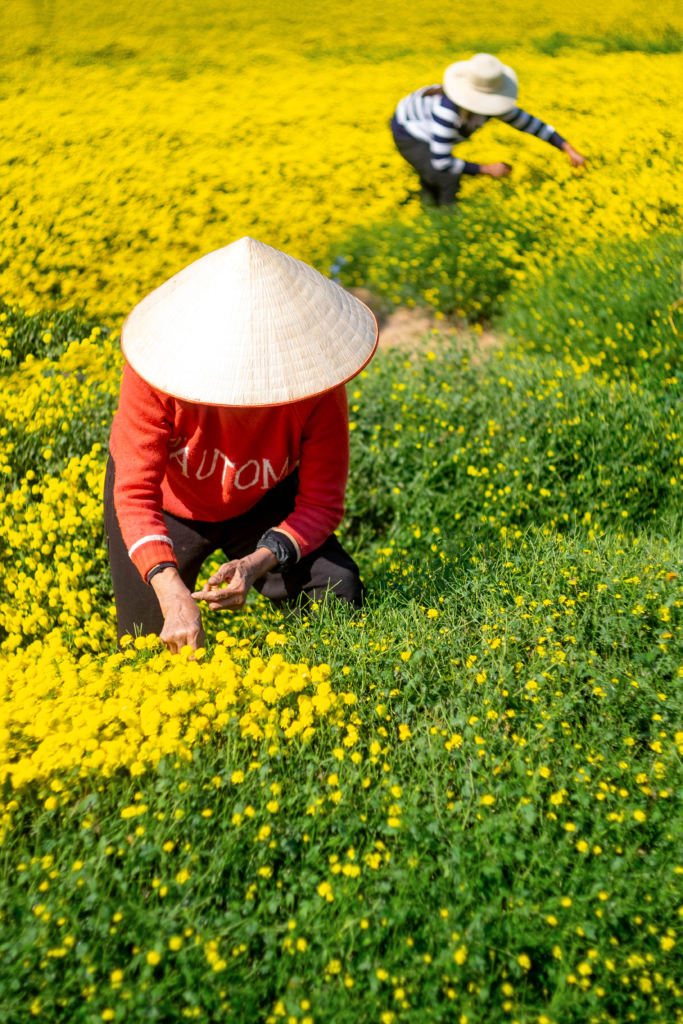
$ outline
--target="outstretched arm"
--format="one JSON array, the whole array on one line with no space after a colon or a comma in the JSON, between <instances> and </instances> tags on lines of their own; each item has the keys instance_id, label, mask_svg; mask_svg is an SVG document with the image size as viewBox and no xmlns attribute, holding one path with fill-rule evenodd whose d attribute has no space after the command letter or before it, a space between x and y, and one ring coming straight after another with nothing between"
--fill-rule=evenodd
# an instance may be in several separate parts
<instances>
[{"instance_id":1,"label":"outstretched arm","mask_svg":"<svg viewBox=\"0 0 683 1024\"><path fill-rule=\"evenodd\" d=\"M517 107L513 107L508 113L499 115L499 120L509 124L517 130L533 135L547 142L566 153L571 164L575 167L583 166L586 158L573 148L570 143L561 137L552 126L544 123L540 119Z\"/></svg>"}]
</instances>

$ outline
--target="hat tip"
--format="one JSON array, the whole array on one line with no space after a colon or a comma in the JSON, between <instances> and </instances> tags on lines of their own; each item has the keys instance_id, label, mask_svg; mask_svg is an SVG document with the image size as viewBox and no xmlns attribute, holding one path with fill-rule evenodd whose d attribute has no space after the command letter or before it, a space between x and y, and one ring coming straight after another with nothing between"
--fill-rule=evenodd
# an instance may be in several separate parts
<instances>
[{"instance_id":1,"label":"hat tip","mask_svg":"<svg viewBox=\"0 0 683 1024\"><path fill-rule=\"evenodd\" d=\"M233 257L240 261L244 261L250 264L255 260L259 262L265 259L272 258L273 253L276 252L271 246L249 235L245 235L237 239L225 247L226 251L230 251Z\"/></svg>"},{"instance_id":2,"label":"hat tip","mask_svg":"<svg viewBox=\"0 0 683 1024\"><path fill-rule=\"evenodd\" d=\"M263 246L266 244L248 235L245 235L235 240L232 244L232 246L240 246L248 248L255 246Z\"/></svg>"}]
</instances>

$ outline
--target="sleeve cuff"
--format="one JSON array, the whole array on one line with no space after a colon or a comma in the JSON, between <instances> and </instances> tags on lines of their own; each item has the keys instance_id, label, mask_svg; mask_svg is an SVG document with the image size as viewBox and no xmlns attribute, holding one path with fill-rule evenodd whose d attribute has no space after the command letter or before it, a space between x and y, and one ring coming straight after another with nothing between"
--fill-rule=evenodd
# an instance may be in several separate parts
<instances>
[{"instance_id":1,"label":"sleeve cuff","mask_svg":"<svg viewBox=\"0 0 683 1024\"><path fill-rule=\"evenodd\" d=\"M561 150L563 145L566 140L561 137L557 132L553 132L553 133L548 141L552 145Z\"/></svg>"},{"instance_id":2,"label":"sleeve cuff","mask_svg":"<svg viewBox=\"0 0 683 1024\"><path fill-rule=\"evenodd\" d=\"M275 528L267 531L257 543L256 548L265 547L274 554L278 562L277 571L281 573L287 572L298 562L300 554L298 546L288 532Z\"/></svg>"},{"instance_id":3,"label":"sleeve cuff","mask_svg":"<svg viewBox=\"0 0 683 1024\"><path fill-rule=\"evenodd\" d=\"M143 538L129 549L129 556L145 581L150 570L160 563L171 563L177 567L178 563L173 551L173 546L170 538L163 538L159 536L154 536L147 538Z\"/></svg>"}]
</instances>

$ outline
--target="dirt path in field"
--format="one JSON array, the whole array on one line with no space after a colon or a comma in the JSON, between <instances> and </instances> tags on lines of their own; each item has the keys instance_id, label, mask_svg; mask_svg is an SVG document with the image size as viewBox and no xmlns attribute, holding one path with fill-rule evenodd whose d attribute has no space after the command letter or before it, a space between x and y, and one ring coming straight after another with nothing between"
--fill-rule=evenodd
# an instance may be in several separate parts
<instances>
[{"instance_id":1,"label":"dirt path in field","mask_svg":"<svg viewBox=\"0 0 683 1024\"><path fill-rule=\"evenodd\" d=\"M473 329L464 327L456 321L450 318L436 319L425 309L417 307L411 309L403 307L388 315L376 298L366 289L349 289L357 297L372 309L378 320L380 328L379 350L398 348L410 355L417 350L431 331L436 330L444 337L456 340L459 345L470 350L473 362L482 361L494 350L502 347L503 340L492 332L485 330L480 334Z\"/></svg>"}]
</instances>

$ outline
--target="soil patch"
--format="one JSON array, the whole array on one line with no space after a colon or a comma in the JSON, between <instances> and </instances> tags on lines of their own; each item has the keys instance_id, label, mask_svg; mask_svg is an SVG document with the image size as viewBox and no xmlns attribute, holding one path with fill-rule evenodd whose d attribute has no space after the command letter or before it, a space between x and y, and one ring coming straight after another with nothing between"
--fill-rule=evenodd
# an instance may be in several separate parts
<instances>
[{"instance_id":1,"label":"soil patch","mask_svg":"<svg viewBox=\"0 0 683 1024\"><path fill-rule=\"evenodd\" d=\"M380 300L364 288L348 289L370 308L377 318L380 330L379 350L400 349L410 356L428 341L428 336L435 332L442 336L456 341L458 345L469 350L473 358L482 361L494 350L502 347L503 343L502 339L492 331L484 329L481 333L454 318L445 317L438 319L427 309L420 307L409 308L401 307L389 313Z\"/></svg>"}]
</instances>

